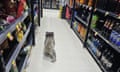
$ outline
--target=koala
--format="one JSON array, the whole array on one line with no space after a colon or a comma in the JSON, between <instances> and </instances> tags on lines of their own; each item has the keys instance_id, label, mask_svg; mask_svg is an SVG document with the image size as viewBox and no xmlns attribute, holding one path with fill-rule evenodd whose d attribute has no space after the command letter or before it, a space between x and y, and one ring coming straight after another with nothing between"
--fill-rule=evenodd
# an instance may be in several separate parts
<instances>
[{"instance_id":1,"label":"koala","mask_svg":"<svg viewBox=\"0 0 120 72\"><path fill-rule=\"evenodd\" d=\"M45 49L44 47L44 54L45 56L50 58L51 60L51 62L55 62L56 60L56 55L54 47L55 47L54 33L52 32L46 32L44 45Z\"/></svg>"}]
</instances>

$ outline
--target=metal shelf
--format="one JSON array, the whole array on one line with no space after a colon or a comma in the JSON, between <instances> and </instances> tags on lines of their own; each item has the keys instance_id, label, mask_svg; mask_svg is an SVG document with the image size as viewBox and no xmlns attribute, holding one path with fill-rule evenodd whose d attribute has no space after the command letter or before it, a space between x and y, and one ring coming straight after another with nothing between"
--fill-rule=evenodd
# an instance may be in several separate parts
<instances>
[{"instance_id":1,"label":"metal shelf","mask_svg":"<svg viewBox=\"0 0 120 72\"><path fill-rule=\"evenodd\" d=\"M114 18L115 19L119 20L120 22L120 16L119 16L116 14L115 13L104 10L96 8L95 11L98 12L105 14L107 17L107 15Z\"/></svg>"},{"instance_id":2,"label":"metal shelf","mask_svg":"<svg viewBox=\"0 0 120 72\"><path fill-rule=\"evenodd\" d=\"M99 66L103 72L107 72L105 68L103 66L99 60L92 51L89 47L88 45L87 48L87 49L94 59Z\"/></svg>"},{"instance_id":3,"label":"metal shelf","mask_svg":"<svg viewBox=\"0 0 120 72\"><path fill-rule=\"evenodd\" d=\"M30 31L30 29L32 25L31 22L22 40L18 45L12 55L5 68L6 70L6 72L9 72L10 69L12 64L12 61L15 60L19 53L21 49L21 48L26 40L27 37Z\"/></svg>"},{"instance_id":4,"label":"metal shelf","mask_svg":"<svg viewBox=\"0 0 120 72\"><path fill-rule=\"evenodd\" d=\"M81 41L83 44L84 42L84 40L83 39L77 31L73 28L72 28L75 33Z\"/></svg>"},{"instance_id":5,"label":"metal shelf","mask_svg":"<svg viewBox=\"0 0 120 72\"><path fill-rule=\"evenodd\" d=\"M97 31L94 29L92 29L92 31L97 33L100 38L102 39L115 50L119 53L120 53L120 48L117 46L113 44L104 37Z\"/></svg>"},{"instance_id":6,"label":"metal shelf","mask_svg":"<svg viewBox=\"0 0 120 72\"><path fill-rule=\"evenodd\" d=\"M20 22L24 22L23 21L28 15L28 11L25 11L23 15L17 19L15 19L17 20L10 24L12 25L8 26L10 27L8 28L0 34L0 44L2 44L7 37L8 32L10 32L10 33L14 31L16 29L16 25Z\"/></svg>"},{"instance_id":7,"label":"metal shelf","mask_svg":"<svg viewBox=\"0 0 120 72\"><path fill-rule=\"evenodd\" d=\"M75 18L75 20L82 24L83 25L87 28L88 27L87 22L83 21L81 18L76 15Z\"/></svg>"}]
</instances>

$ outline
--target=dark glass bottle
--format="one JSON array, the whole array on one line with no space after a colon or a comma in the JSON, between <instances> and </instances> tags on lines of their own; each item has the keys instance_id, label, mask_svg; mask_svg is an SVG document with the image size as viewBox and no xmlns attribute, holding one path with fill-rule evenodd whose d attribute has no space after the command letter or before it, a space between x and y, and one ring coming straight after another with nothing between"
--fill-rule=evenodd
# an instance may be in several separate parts
<instances>
[{"instance_id":1,"label":"dark glass bottle","mask_svg":"<svg viewBox=\"0 0 120 72\"><path fill-rule=\"evenodd\" d=\"M117 0L117 4L115 12L117 14L120 16L120 0Z\"/></svg>"},{"instance_id":2,"label":"dark glass bottle","mask_svg":"<svg viewBox=\"0 0 120 72\"><path fill-rule=\"evenodd\" d=\"M106 38L109 39L110 35L114 25L114 21L113 20L110 24L106 33Z\"/></svg>"},{"instance_id":3,"label":"dark glass bottle","mask_svg":"<svg viewBox=\"0 0 120 72\"><path fill-rule=\"evenodd\" d=\"M108 45L104 46L105 49L102 54L101 59L100 59L103 65L105 65L105 56L109 50L107 46Z\"/></svg>"},{"instance_id":4,"label":"dark glass bottle","mask_svg":"<svg viewBox=\"0 0 120 72\"><path fill-rule=\"evenodd\" d=\"M96 28L100 31L104 30L104 28L103 28L106 21L104 17L99 17L98 21L97 22Z\"/></svg>"},{"instance_id":5,"label":"dark glass bottle","mask_svg":"<svg viewBox=\"0 0 120 72\"><path fill-rule=\"evenodd\" d=\"M108 23L109 25L109 20L106 20L103 26L102 33L103 37L104 35L104 38L107 30Z\"/></svg>"},{"instance_id":6,"label":"dark glass bottle","mask_svg":"<svg viewBox=\"0 0 120 72\"><path fill-rule=\"evenodd\" d=\"M2 53L1 52L3 51L0 51L0 72L5 72L5 63Z\"/></svg>"}]
</instances>

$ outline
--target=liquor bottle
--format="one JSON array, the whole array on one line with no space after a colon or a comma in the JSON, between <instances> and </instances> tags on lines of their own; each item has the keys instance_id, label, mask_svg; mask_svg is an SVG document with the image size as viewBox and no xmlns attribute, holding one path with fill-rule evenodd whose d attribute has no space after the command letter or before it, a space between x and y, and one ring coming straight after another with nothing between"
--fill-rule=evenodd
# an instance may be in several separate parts
<instances>
[{"instance_id":1,"label":"liquor bottle","mask_svg":"<svg viewBox=\"0 0 120 72\"><path fill-rule=\"evenodd\" d=\"M85 2L85 0L80 0L80 4L84 4Z\"/></svg>"},{"instance_id":2,"label":"liquor bottle","mask_svg":"<svg viewBox=\"0 0 120 72\"><path fill-rule=\"evenodd\" d=\"M83 12L81 16L82 19L86 22L87 22L87 17L88 19L89 13L86 11L88 10L83 10Z\"/></svg>"},{"instance_id":3,"label":"liquor bottle","mask_svg":"<svg viewBox=\"0 0 120 72\"><path fill-rule=\"evenodd\" d=\"M106 49L103 51L100 61L101 61L104 66L105 63L105 56L109 50L107 48L108 48L106 44L106 47L104 46Z\"/></svg>"},{"instance_id":4,"label":"liquor bottle","mask_svg":"<svg viewBox=\"0 0 120 72\"><path fill-rule=\"evenodd\" d=\"M99 17L99 18L96 23L96 29L97 29L102 32L103 31L103 27L105 23L105 21L106 21L104 17Z\"/></svg>"},{"instance_id":5,"label":"liquor bottle","mask_svg":"<svg viewBox=\"0 0 120 72\"><path fill-rule=\"evenodd\" d=\"M111 22L111 20L107 20L104 25L103 36L107 38L107 34L109 33L107 33L109 29Z\"/></svg>"},{"instance_id":6,"label":"liquor bottle","mask_svg":"<svg viewBox=\"0 0 120 72\"><path fill-rule=\"evenodd\" d=\"M96 28L96 24L98 20L99 17L96 15L95 15L92 17L91 28Z\"/></svg>"},{"instance_id":7,"label":"liquor bottle","mask_svg":"<svg viewBox=\"0 0 120 72\"><path fill-rule=\"evenodd\" d=\"M93 4L93 0L89 0L88 5L88 6L92 6Z\"/></svg>"},{"instance_id":8,"label":"liquor bottle","mask_svg":"<svg viewBox=\"0 0 120 72\"><path fill-rule=\"evenodd\" d=\"M101 59L102 53L104 49L103 46L104 48L104 42L101 40L99 40L99 46L97 48L97 55L98 59Z\"/></svg>"},{"instance_id":9,"label":"liquor bottle","mask_svg":"<svg viewBox=\"0 0 120 72\"><path fill-rule=\"evenodd\" d=\"M107 29L108 20L106 20L103 26L102 33L103 36L105 36L105 33Z\"/></svg>"},{"instance_id":10,"label":"liquor bottle","mask_svg":"<svg viewBox=\"0 0 120 72\"><path fill-rule=\"evenodd\" d=\"M117 37L115 44L120 48L120 22L119 25L116 30L118 34Z\"/></svg>"},{"instance_id":11,"label":"liquor bottle","mask_svg":"<svg viewBox=\"0 0 120 72\"><path fill-rule=\"evenodd\" d=\"M111 53L107 59L108 61L106 65L106 69L109 70L112 68L113 64L114 55L111 51Z\"/></svg>"},{"instance_id":12,"label":"liquor bottle","mask_svg":"<svg viewBox=\"0 0 120 72\"><path fill-rule=\"evenodd\" d=\"M73 0L70 0L69 3L72 8L73 5Z\"/></svg>"},{"instance_id":13,"label":"liquor bottle","mask_svg":"<svg viewBox=\"0 0 120 72\"><path fill-rule=\"evenodd\" d=\"M0 54L0 72L5 72L5 62L2 54L3 52L1 49Z\"/></svg>"},{"instance_id":14,"label":"liquor bottle","mask_svg":"<svg viewBox=\"0 0 120 72\"><path fill-rule=\"evenodd\" d=\"M108 40L109 30L110 27L110 31L113 26L113 24L111 24L112 20L109 20L109 21L106 27L107 30L105 32L105 36Z\"/></svg>"},{"instance_id":15,"label":"liquor bottle","mask_svg":"<svg viewBox=\"0 0 120 72\"><path fill-rule=\"evenodd\" d=\"M109 39L111 33L114 25L114 21L112 21L108 28L107 32L106 33L106 38Z\"/></svg>"},{"instance_id":16,"label":"liquor bottle","mask_svg":"<svg viewBox=\"0 0 120 72\"><path fill-rule=\"evenodd\" d=\"M77 11L77 13L78 17L81 17L84 9L81 7L80 7L76 9Z\"/></svg>"},{"instance_id":17,"label":"liquor bottle","mask_svg":"<svg viewBox=\"0 0 120 72\"><path fill-rule=\"evenodd\" d=\"M116 44L117 38L117 37L119 34L120 27L119 29L119 27L120 23L116 22L115 25L112 30L110 37L110 41L114 44Z\"/></svg>"},{"instance_id":18,"label":"liquor bottle","mask_svg":"<svg viewBox=\"0 0 120 72\"><path fill-rule=\"evenodd\" d=\"M21 24L20 22L17 26L16 24L16 37L18 42L20 42L23 38L23 34L24 36L23 32L24 33L21 26Z\"/></svg>"}]
</instances>

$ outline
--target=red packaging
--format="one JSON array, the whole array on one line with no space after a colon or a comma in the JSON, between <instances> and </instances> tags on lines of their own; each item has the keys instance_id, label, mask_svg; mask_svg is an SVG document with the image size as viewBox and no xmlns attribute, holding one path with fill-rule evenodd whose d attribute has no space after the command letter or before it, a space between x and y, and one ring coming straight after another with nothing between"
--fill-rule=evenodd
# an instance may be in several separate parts
<instances>
[{"instance_id":1,"label":"red packaging","mask_svg":"<svg viewBox=\"0 0 120 72\"><path fill-rule=\"evenodd\" d=\"M24 11L24 6L26 2L26 0L20 0L19 3L17 13L17 18L21 16Z\"/></svg>"}]
</instances>

